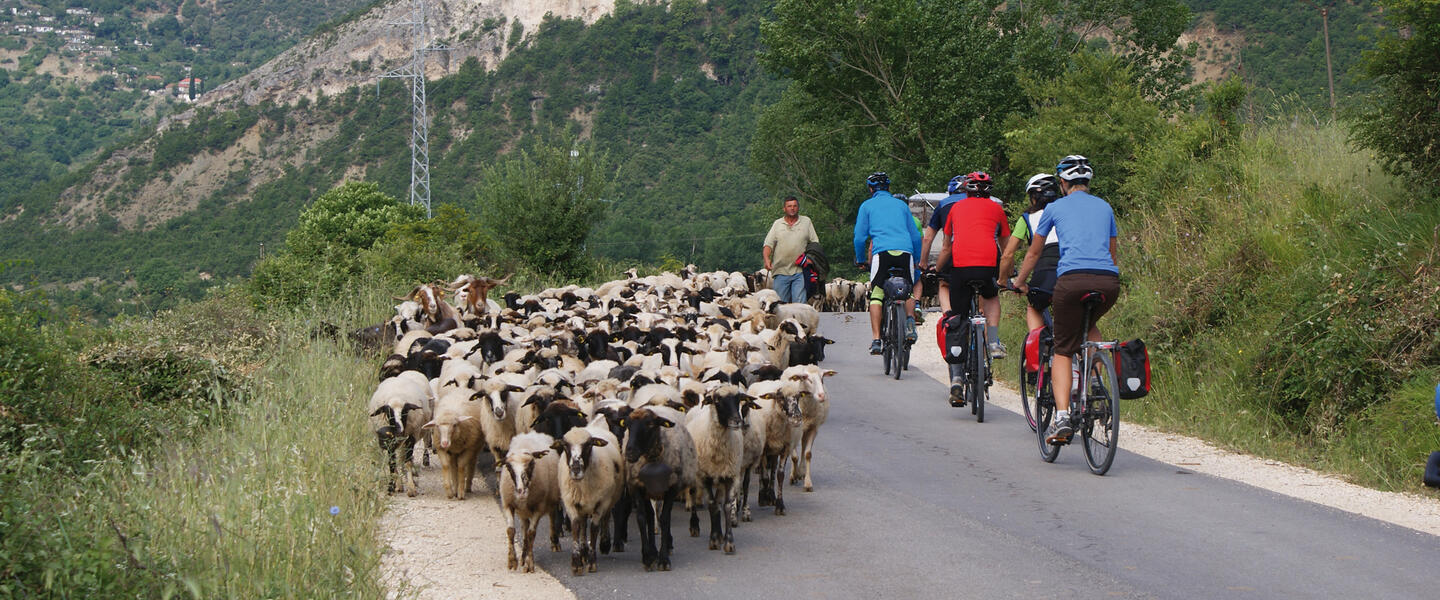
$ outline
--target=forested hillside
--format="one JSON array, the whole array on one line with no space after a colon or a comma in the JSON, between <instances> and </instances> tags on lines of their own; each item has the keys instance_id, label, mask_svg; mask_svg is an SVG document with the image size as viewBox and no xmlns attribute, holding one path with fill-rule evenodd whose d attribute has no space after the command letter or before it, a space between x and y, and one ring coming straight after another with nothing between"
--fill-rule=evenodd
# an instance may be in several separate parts
<instances>
[{"instance_id":1,"label":"forested hillside","mask_svg":"<svg viewBox=\"0 0 1440 600\"><path fill-rule=\"evenodd\" d=\"M970 99L998 114L1027 111L1019 70L999 62L970 70L961 88L917 58L905 91L917 99L901 129L921 127L924 155L899 153L891 165L872 164L864 135L876 124L852 121L843 135L794 139L796 110L829 120L838 105L822 107L794 92L781 101L791 63L762 69L761 22L771 14L771 3L740 0L725 2L617 3L614 13L586 26L575 20L549 19L532 32L517 27L505 44L514 49L493 73L468 60L455 75L430 82L431 154L434 201L455 204L484 219L475 200L481 169L514 150L565 137L593 140L617 167L618 184L586 247L592 255L649 263L668 258L714 267L757 267L756 245L780 193L800 192L832 252L844 253L854 206L861 199L841 178L796 182L797 174L891 168L905 191L939 189L949 170L999 170L1008 193L1015 186L1001 142L1004 121L962 106ZM124 311L152 311L228 278L247 275L265 246L274 248L306 202L343 179L366 179L403 198L409 175L407 93L389 79L377 89L365 86L313 101L282 97L259 105L228 104L203 108L178 128L116 144L83 167L74 161L154 115L134 110L140 91L112 97L71 86L54 99L104 115L116 111L132 117L98 118L87 128L80 117L34 119L48 131L14 138L29 149L0 159L16 174L1 179L0 253L16 262L0 272L0 282L69 285L53 291L61 301L101 317ZM321 8L155 2L113 8L117 17L105 21L111 36L164 36L200 44L206 52L175 42L159 47L165 68L220 73L210 81L238 75L242 66L271 55L296 33L321 21ZM1066 2L1084 11L1009 10L989 1L995 22L970 28L1015 30L1002 44L970 40L1028 56L1030 75L1043 80L1059 65L1040 45L1062 46L1042 21L1053 14L1063 16L1089 45L1139 53L1157 85L1178 85L1174 62L1190 55L1143 36L1125 19L1147 9L1146 28L1173 33L1200 21L1171 9L1179 5ZM1317 15L1214 0L1192 0L1190 7L1252 44L1242 49L1245 82L1318 109L1326 103ZM1354 86L1344 75L1367 38L1368 2L1335 9L1331 24L1340 86ZM21 99L50 92L27 92L47 75L31 75L24 86L0 87ZM324 3L329 15L353 8L344 20L377 3ZM1167 95L1166 112L1186 102L1183 90L1145 90ZM970 39L967 33L936 25L934 40ZM1249 104L1262 112L1284 108L1258 92ZM255 25L268 17L293 25L272 30ZM900 42L917 35L914 27L891 32ZM1122 38L1114 44L1100 33L1112 25ZM946 47L949 42L912 46L917 53ZM94 218L74 217L76 203L87 206ZM61 150L36 147L44 139L55 139ZM218 49L240 60L217 63ZM965 8L956 19L982 18ZM946 89L985 90L947 96ZM769 129L758 118L771 107ZM62 205L69 216L55 227ZM999 52L986 60L1011 61Z\"/></svg>"},{"instance_id":2,"label":"forested hillside","mask_svg":"<svg viewBox=\"0 0 1440 600\"><path fill-rule=\"evenodd\" d=\"M713 265L737 265L757 255L762 215L748 209L767 194L748 167L747 149L757 113L779 96L782 84L759 68L755 58L764 1L619 5L614 13L587 27L575 20L548 19L496 72L486 72L472 59L456 75L429 83L433 203L451 203L475 212L479 169L503 153L570 133L592 139L618 168L616 192L590 249L598 255L650 261L666 256ZM105 281L82 287L66 300L107 315L106 299L119 293L113 285L132 279L150 307L204 288L201 273L216 280L248 274L264 243L273 248L312 196L346 177L376 181L390 194L405 198L409 177L409 96L396 81L386 80L379 88L359 87L341 95L284 107L268 103L227 112L202 111L189 125L168 131L127 162L117 192L106 196L107 208L118 211L148 182L171 177L191 161L244 144L255 144L254 169L236 163L194 210L147 231L125 232L113 218L73 232L44 227L33 216L53 206L60 190L84 177L26 195L28 214L7 225L0 252L34 259L2 274L8 281L73 281L96 276ZM280 165L267 174L260 162Z\"/></svg>"}]
</instances>

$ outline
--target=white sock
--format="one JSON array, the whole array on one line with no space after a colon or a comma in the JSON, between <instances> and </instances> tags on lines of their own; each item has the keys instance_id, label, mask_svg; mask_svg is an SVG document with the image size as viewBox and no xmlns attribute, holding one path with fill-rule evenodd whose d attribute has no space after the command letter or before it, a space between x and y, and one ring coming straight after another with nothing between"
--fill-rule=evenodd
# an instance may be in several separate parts
<instances>
[{"instance_id":1,"label":"white sock","mask_svg":"<svg viewBox=\"0 0 1440 600\"><path fill-rule=\"evenodd\" d=\"M1069 416L1068 414L1068 410L1057 410L1054 417L1054 421L1057 423L1068 421Z\"/></svg>"}]
</instances>

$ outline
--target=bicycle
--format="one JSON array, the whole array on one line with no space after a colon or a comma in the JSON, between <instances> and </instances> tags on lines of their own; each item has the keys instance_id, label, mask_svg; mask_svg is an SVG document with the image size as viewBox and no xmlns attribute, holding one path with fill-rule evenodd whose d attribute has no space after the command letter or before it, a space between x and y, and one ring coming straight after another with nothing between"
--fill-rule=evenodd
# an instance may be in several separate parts
<instances>
[{"instance_id":1,"label":"bicycle","mask_svg":"<svg viewBox=\"0 0 1440 600\"><path fill-rule=\"evenodd\" d=\"M1073 359L1080 367L1076 391L1072 392L1069 419L1080 435L1088 467L1095 475L1104 475L1112 465L1118 444L1118 391L1113 354L1118 345L1116 341L1093 342L1086 340ZM1052 444L1046 441L1046 432L1056 411L1047 357L1038 373L1034 405L1035 424L1041 457L1045 462L1053 462L1058 456L1061 447L1069 443ZM1084 315L1082 331L1088 332L1094 307L1103 302L1103 293L1092 291L1083 296ZM1025 379L1022 369L1022 386Z\"/></svg>"},{"instance_id":2,"label":"bicycle","mask_svg":"<svg viewBox=\"0 0 1440 600\"><path fill-rule=\"evenodd\" d=\"M1035 365L1030 364L1028 331L1021 345L1022 350L1019 359L1019 372L1018 385L1022 408L1027 425L1034 433L1038 427L1034 406L1037 396L1042 393L1049 394L1051 390L1048 385L1042 385L1049 376L1049 368L1053 352L1053 322L1049 306L1040 312L1043 324L1037 335ZM1005 287L1001 289L1025 296L1024 292L1012 287ZM1053 403L1053 397L1047 400Z\"/></svg>"},{"instance_id":3,"label":"bicycle","mask_svg":"<svg viewBox=\"0 0 1440 600\"><path fill-rule=\"evenodd\" d=\"M985 333L987 322L979 303L980 289L986 282L972 280L965 283L972 288L968 318L970 330L963 366L961 402L957 404L952 395L951 405L957 407L969 405L978 422L984 423L984 410L988 397L988 391L993 382L992 362Z\"/></svg>"},{"instance_id":4,"label":"bicycle","mask_svg":"<svg viewBox=\"0 0 1440 600\"><path fill-rule=\"evenodd\" d=\"M884 296L882 302L883 310L881 324L882 356L886 375L892 375L898 381L901 377L901 371L908 368L910 345L905 339L906 324L905 301L910 297L912 289L911 284L906 280L900 267L889 268L890 277L881 283Z\"/></svg>"}]
</instances>

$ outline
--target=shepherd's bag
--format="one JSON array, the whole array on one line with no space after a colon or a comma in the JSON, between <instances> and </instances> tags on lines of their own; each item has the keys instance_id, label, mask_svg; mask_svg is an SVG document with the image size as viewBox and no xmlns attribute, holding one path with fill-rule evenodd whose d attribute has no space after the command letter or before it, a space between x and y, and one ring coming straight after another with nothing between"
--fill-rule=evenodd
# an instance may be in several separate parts
<instances>
[{"instance_id":1,"label":"shepherd's bag","mask_svg":"<svg viewBox=\"0 0 1440 600\"><path fill-rule=\"evenodd\" d=\"M1117 361L1117 375L1119 391L1118 396L1123 399L1136 399L1145 397L1151 389L1151 372L1148 351L1143 341L1138 338L1121 343L1116 351Z\"/></svg>"}]
</instances>

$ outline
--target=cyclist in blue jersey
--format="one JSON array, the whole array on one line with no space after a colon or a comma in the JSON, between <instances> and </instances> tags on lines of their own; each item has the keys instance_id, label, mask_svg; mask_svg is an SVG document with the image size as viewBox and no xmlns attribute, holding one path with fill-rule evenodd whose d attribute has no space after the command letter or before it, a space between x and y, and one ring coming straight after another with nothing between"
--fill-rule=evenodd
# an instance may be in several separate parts
<instances>
[{"instance_id":1,"label":"cyclist in blue jersey","mask_svg":"<svg viewBox=\"0 0 1440 600\"><path fill-rule=\"evenodd\" d=\"M1096 323L1115 303L1119 294L1117 250L1118 231L1111 206L1104 200L1088 193L1093 170L1086 157L1071 154L1060 161L1055 171L1064 196L1047 205L1038 223L1015 284L1021 291L1028 291L1026 280L1033 272L1043 252L1048 234L1057 231L1060 256L1052 298L1054 353L1051 365L1051 378L1056 411L1045 440L1050 443L1067 443L1073 433L1068 412L1072 390L1072 355L1078 353L1084 340L1101 341L1101 334ZM1082 298L1090 291L1100 291L1104 300L1092 313L1089 331L1081 331L1085 312Z\"/></svg>"},{"instance_id":2,"label":"cyclist in blue jersey","mask_svg":"<svg viewBox=\"0 0 1440 600\"><path fill-rule=\"evenodd\" d=\"M914 268L919 254L921 237L915 226L907 203L889 193L890 180L885 172L875 172L867 177L866 183L871 195L859 208L854 231L854 250L857 267L870 270L872 288L869 305L872 334L871 354L881 354L880 326L883 298L880 282L887 278L892 267L900 267L908 283L914 285ZM907 322L906 333L907 342L916 340L913 295L906 303ZM867 256L867 241L870 250Z\"/></svg>"}]
</instances>

